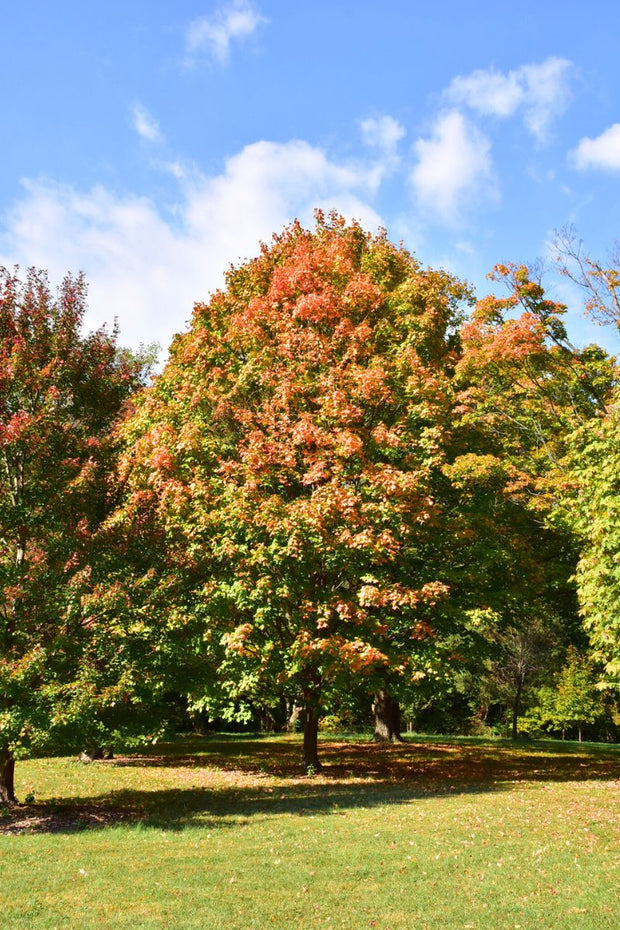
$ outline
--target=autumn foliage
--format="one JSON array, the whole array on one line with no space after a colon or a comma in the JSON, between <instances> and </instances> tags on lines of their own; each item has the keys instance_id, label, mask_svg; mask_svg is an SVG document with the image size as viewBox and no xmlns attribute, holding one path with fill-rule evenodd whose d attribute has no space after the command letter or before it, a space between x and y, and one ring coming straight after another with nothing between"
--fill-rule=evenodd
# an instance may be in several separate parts
<instances>
[{"instance_id":1,"label":"autumn foliage","mask_svg":"<svg viewBox=\"0 0 620 930\"><path fill-rule=\"evenodd\" d=\"M404 250L337 217L319 217L313 232L294 223L254 260L228 273L226 289L196 307L189 331L174 341L169 362L124 430L129 447L124 466L131 493L128 507L134 514L154 508L169 537L185 540L180 559L200 576L204 638L220 664L220 673L233 696L280 693L303 701L306 714L306 765L316 765L316 723L324 694L338 682L397 666L399 676L416 676L416 643L433 635L433 610L449 593L428 551L442 518L434 493L450 429L451 377L457 358L457 328L468 288L444 272L424 269Z\"/></svg>"},{"instance_id":2,"label":"autumn foliage","mask_svg":"<svg viewBox=\"0 0 620 930\"><path fill-rule=\"evenodd\" d=\"M494 700L511 713L514 734L539 658L514 672L515 656L533 643L544 643L550 671L558 671L570 645L585 649L575 589L600 668L605 665L608 684L617 681L618 647L615 593L617 482L617 366L597 345L579 351L568 341L561 304L551 301L524 265L497 266L492 277L507 293L484 297L467 317L471 290L445 271L425 268L408 251L337 216L318 213L313 230L294 223L262 248L258 257L228 271L224 288L195 308L189 330L175 338L164 371L145 387L144 358L117 349L115 333L81 334L86 305L84 280L67 278L55 296L42 272L0 274L0 801L13 803L13 762L19 754L83 740L97 742L116 727L154 736L161 707L172 705L220 719L250 719L256 708L302 710L305 766L316 770L318 717L350 696L383 709L387 733L398 734L398 700L414 707L454 699L479 718Z\"/></svg>"},{"instance_id":3,"label":"autumn foliage","mask_svg":"<svg viewBox=\"0 0 620 930\"><path fill-rule=\"evenodd\" d=\"M0 270L0 801L13 801L13 766L15 755L43 747L92 725L98 703L106 701L92 679L98 650L92 647L95 630L82 611L82 596L89 589L94 536L108 506L106 488L113 450L110 430L126 399L140 386L142 362L117 351L115 335L102 330L85 337L81 334L86 292L83 278L67 278L54 296L43 273L31 270L21 282L16 271Z\"/></svg>"}]
</instances>

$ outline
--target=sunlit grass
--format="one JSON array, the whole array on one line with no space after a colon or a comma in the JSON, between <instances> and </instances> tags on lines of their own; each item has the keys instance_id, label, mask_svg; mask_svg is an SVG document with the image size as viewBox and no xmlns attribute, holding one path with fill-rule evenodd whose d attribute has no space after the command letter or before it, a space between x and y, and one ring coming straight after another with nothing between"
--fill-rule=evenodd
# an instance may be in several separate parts
<instances>
[{"instance_id":1,"label":"sunlit grass","mask_svg":"<svg viewBox=\"0 0 620 930\"><path fill-rule=\"evenodd\" d=\"M244 739L230 737L180 742L143 755L87 765L63 758L19 763L16 784L21 797L34 789L37 802L0 819L7 835L1 836L0 927L5 928L99 927L174 928L385 928L618 928L620 907L620 751L610 748L545 743L516 748L499 742L414 740L397 747L327 740L321 747L326 768L312 780L300 775L298 739L289 737Z\"/></svg>"}]
</instances>

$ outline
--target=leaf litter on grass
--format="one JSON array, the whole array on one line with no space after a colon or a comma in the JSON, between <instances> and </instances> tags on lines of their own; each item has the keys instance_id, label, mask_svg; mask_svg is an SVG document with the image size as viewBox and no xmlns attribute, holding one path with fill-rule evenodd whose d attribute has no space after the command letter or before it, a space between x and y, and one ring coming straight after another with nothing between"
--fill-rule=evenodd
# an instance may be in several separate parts
<instances>
[{"instance_id":1,"label":"leaf litter on grass","mask_svg":"<svg viewBox=\"0 0 620 930\"><path fill-rule=\"evenodd\" d=\"M310 780L299 770L299 741L291 737L237 741L215 737L162 745L157 752L124 756L86 765L67 760L48 759L19 764L28 770L27 785L37 785L39 772L53 773L52 782L40 788L37 802L0 811L0 832L56 832L140 822L183 826L213 814L216 818L244 813L292 810L301 817L326 807L343 816L353 807L460 793L506 791L536 785L550 793L556 785L594 781L614 793L620 785L620 753L613 749L567 749L557 743L515 748L505 744L472 745L465 743L411 741L388 747L369 742L352 743L329 739L320 744L324 768ZM596 820L598 801L591 801L592 815Z\"/></svg>"}]
</instances>

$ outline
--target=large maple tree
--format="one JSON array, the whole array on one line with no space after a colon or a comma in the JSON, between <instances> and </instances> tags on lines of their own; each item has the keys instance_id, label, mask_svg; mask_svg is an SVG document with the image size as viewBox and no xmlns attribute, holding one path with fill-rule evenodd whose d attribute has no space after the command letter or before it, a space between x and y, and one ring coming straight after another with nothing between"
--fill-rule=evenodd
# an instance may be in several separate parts
<instances>
[{"instance_id":1,"label":"large maple tree","mask_svg":"<svg viewBox=\"0 0 620 930\"><path fill-rule=\"evenodd\" d=\"M49 747L55 740L78 740L82 724L89 725L96 705L107 702L95 685L97 657L96 640L106 638L84 611L84 599L89 590L94 535L108 509L106 476L113 450L109 430L126 400L142 382L143 360L118 350L115 334L102 330L84 336L81 331L86 307L86 289L84 279L67 277L56 294L51 290L45 273L31 269L21 281L17 270L0 269L0 802L14 802L14 758L35 748Z\"/></svg>"},{"instance_id":2,"label":"large maple tree","mask_svg":"<svg viewBox=\"0 0 620 930\"><path fill-rule=\"evenodd\" d=\"M469 288L445 272L423 268L407 251L338 217L319 215L311 231L294 222L253 260L228 272L226 288L195 308L189 331L175 339L166 368L143 398L123 430L127 447L123 474L130 490L124 507L130 521L155 512L172 554L194 587L193 610L200 616L201 632L193 647L210 653L220 684L234 699L278 693L302 702L304 709L304 759L306 767L317 767L317 723L326 694L365 674L376 679L383 672L409 680L421 675L419 656L436 634L434 623L449 592L442 578L442 515L434 494L450 429L451 378L458 352L457 329Z\"/></svg>"}]
</instances>

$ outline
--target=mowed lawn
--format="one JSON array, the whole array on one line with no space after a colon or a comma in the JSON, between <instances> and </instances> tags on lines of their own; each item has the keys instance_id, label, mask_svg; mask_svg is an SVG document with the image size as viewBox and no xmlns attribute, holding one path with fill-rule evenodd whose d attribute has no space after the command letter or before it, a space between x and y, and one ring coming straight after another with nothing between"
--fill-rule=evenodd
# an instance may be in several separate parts
<instances>
[{"instance_id":1,"label":"mowed lawn","mask_svg":"<svg viewBox=\"0 0 620 930\"><path fill-rule=\"evenodd\" d=\"M465 740L412 739L399 747L332 739L321 744L324 771L311 779L300 775L298 737L213 737L169 744L141 754L88 765L66 757L18 763L16 777L18 795L36 792L36 802L0 815L0 928L219 928L246 930L253 928L434 928L594 928L620 928L620 748L556 743L514 747L506 743Z\"/></svg>"}]
</instances>

